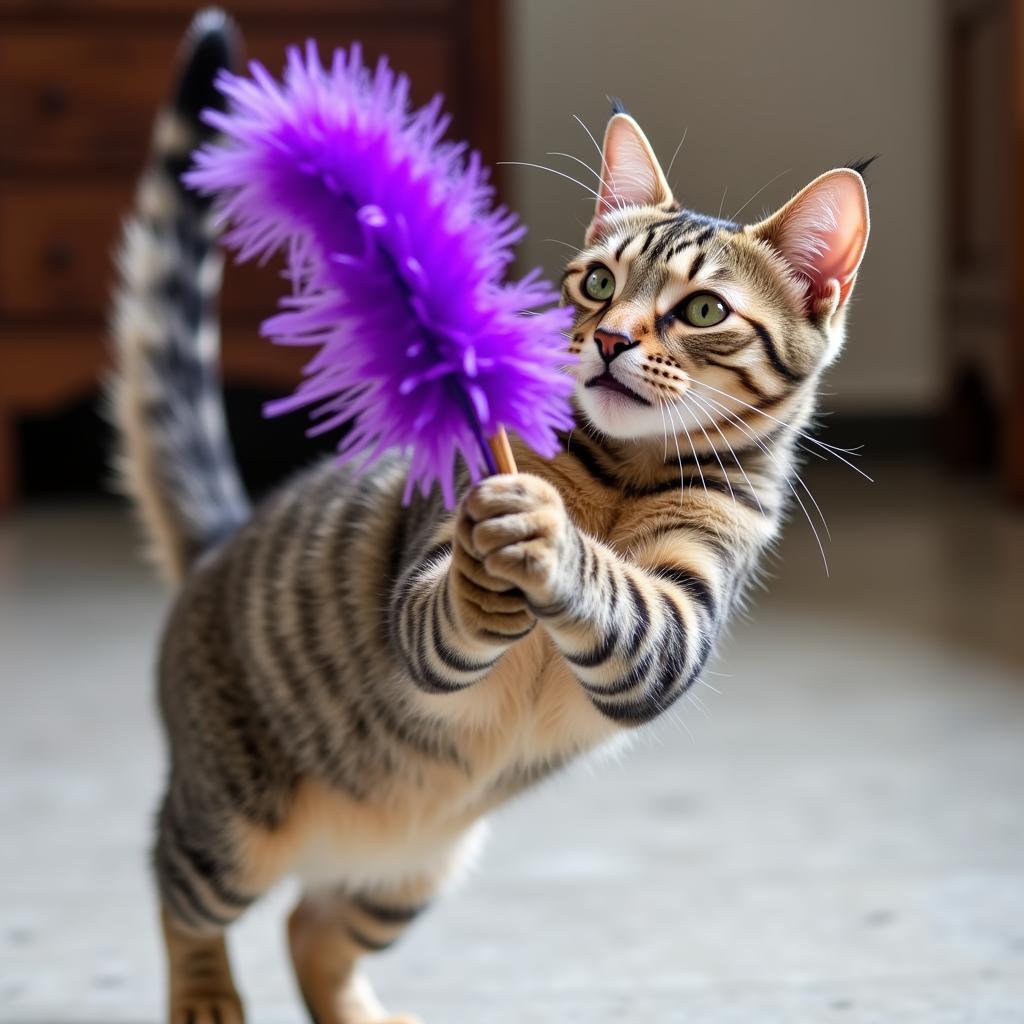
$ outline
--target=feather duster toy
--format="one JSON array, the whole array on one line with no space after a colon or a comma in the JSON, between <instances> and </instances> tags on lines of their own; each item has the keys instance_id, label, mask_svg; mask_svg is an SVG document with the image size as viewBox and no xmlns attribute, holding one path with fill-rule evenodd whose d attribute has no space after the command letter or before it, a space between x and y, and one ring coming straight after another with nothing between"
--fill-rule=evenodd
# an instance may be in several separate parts
<instances>
[{"instance_id":1,"label":"feather duster toy","mask_svg":"<svg viewBox=\"0 0 1024 1024\"><path fill-rule=\"evenodd\" d=\"M410 110L407 79L380 61L373 72L363 65L359 46L337 51L326 69L312 41L303 52L290 49L282 84L254 61L249 79L222 71L217 84L231 105L228 113L210 110L203 116L223 137L199 150L186 184L214 197L218 216L240 261L284 251L292 290L261 329L275 344L319 346L295 395L267 404L267 416L312 406L314 436L355 420L337 448L340 457L370 463L387 449L402 448L411 454L406 501L417 486L426 494L436 482L449 508L454 502L454 466L461 454L474 481L486 472L515 471L503 426L513 430L542 456L557 451L556 430L572 426L568 402L572 381L561 371L568 359L561 333L571 324L570 310L552 307L559 295L536 271L510 284L502 279L524 230L515 215L493 204L493 190L477 153L442 139L449 123L439 96L421 110Z\"/></svg>"}]
</instances>

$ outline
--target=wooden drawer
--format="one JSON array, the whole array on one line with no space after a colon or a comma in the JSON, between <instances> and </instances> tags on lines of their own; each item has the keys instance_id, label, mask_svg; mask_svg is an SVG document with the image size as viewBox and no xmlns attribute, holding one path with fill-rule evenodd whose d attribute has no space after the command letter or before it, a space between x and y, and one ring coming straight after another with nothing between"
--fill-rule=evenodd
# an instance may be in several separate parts
<instances>
[{"instance_id":1,"label":"wooden drawer","mask_svg":"<svg viewBox=\"0 0 1024 1024\"><path fill-rule=\"evenodd\" d=\"M79 326L64 327L32 327L10 330L0 327L0 412L8 404L17 404L36 411L46 411L73 397L89 392L110 370L112 358L110 342L102 329ZM263 340L251 326L228 324L222 332L220 360L221 371L225 380L240 385L274 389L280 393L288 393L300 379L303 366L310 357L311 349L273 345Z\"/></svg>"},{"instance_id":2,"label":"wooden drawer","mask_svg":"<svg viewBox=\"0 0 1024 1024\"><path fill-rule=\"evenodd\" d=\"M342 18L349 19L402 17L448 14L461 2L489 2L489 0L288 0L287 7L279 0L235 0L225 5L237 20L243 21L248 17L271 16L279 20L285 15L291 18L328 16L336 21ZM153 17L172 16L185 22L203 5L197 0L0 0L0 14L10 14L26 19L80 18L86 20L93 18L125 15Z\"/></svg>"},{"instance_id":3,"label":"wooden drawer","mask_svg":"<svg viewBox=\"0 0 1024 1024\"><path fill-rule=\"evenodd\" d=\"M73 192L16 182L0 191L0 316L23 322L51 318L66 322L82 319L100 323L109 305L110 288L114 279L113 252L120 233L120 223L132 199L132 184L83 183ZM276 297L287 289L274 266L262 268L249 264L240 267L228 266L225 281L223 308L226 316L254 321L272 312Z\"/></svg>"},{"instance_id":4,"label":"wooden drawer","mask_svg":"<svg viewBox=\"0 0 1024 1024\"><path fill-rule=\"evenodd\" d=\"M0 171L8 174L31 170L126 169L136 166L143 158L155 110L166 95L171 80L178 38L174 32L136 27L87 32L42 25L6 27L0 34ZM395 67L410 74L415 101L421 104L437 92L454 93L454 44L450 32L427 25L415 30L369 28L358 33L370 60L385 52ZM303 38L263 28L250 31L243 26L249 52L276 73L282 67L285 45ZM350 43L353 37L335 28L315 31L323 54Z\"/></svg>"}]
</instances>

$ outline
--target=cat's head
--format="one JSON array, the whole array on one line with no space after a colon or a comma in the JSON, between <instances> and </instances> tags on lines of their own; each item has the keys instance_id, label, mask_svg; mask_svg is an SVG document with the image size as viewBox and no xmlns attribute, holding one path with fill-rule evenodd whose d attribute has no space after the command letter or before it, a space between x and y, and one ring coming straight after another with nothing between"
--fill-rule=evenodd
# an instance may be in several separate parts
<instances>
[{"instance_id":1,"label":"cat's head","mask_svg":"<svg viewBox=\"0 0 1024 1024\"><path fill-rule=\"evenodd\" d=\"M768 219L745 225L686 210L675 200L648 140L630 115L617 112L609 123L604 140L600 195L582 252L566 268L562 295L578 310L570 348L579 358L573 367L578 405L592 425L611 438L664 437L685 427L695 431L732 416L749 421L752 407L785 415L786 402L810 391L821 369L835 358L843 343L845 314L869 233L868 202L862 176L847 167L820 175Z\"/></svg>"}]
</instances>

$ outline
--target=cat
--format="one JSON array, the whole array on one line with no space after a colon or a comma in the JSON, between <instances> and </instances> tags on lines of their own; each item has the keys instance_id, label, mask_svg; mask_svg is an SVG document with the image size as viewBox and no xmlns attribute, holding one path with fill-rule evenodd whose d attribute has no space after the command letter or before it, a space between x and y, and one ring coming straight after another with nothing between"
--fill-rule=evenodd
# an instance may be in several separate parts
<instances>
[{"instance_id":1,"label":"cat","mask_svg":"<svg viewBox=\"0 0 1024 1024\"><path fill-rule=\"evenodd\" d=\"M860 171L843 167L821 175L770 217L749 225L695 213L679 205L640 126L620 108L607 123L596 208L581 248L564 270L561 295L577 312L570 340L577 426L549 462L512 440L521 473L461 483L459 507L448 513L437 496L402 503L407 459L394 452L361 476L329 459L296 476L252 510L233 461L217 384L217 296L221 260L208 204L179 184L194 146L208 137L197 113L222 102L211 84L214 73L234 60L235 32L224 16L206 11L188 35L180 87L154 130L154 148L124 240L114 322L119 367L113 395L125 483L139 508L158 563L178 588L159 656L159 700L171 762L152 855L168 955L170 1018L176 1024L240 1024L243 1014L224 946L224 930L281 876L297 873L305 889L287 925L292 961L310 1014L318 1024L379 1024L413 1019L386 1015L356 966L361 955L389 947L473 852L486 813L583 753L611 743L664 713L699 678L725 622L779 531L794 489L795 448L814 411L817 381L842 347L847 306L869 234L867 196Z\"/></svg>"}]
</instances>

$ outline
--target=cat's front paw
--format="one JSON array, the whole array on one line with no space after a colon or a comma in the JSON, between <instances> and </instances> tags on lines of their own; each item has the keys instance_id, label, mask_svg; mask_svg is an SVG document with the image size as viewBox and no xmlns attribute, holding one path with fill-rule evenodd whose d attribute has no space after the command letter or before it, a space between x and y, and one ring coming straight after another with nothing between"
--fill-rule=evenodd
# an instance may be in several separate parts
<instances>
[{"instance_id":1,"label":"cat's front paw","mask_svg":"<svg viewBox=\"0 0 1024 1024\"><path fill-rule=\"evenodd\" d=\"M522 591L513 583L490 573L472 545L471 534L477 522L469 515L465 499L458 511L449 582L449 591L456 614L464 630L475 640L487 643L516 640L532 630L537 621Z\"/></svg>"},{"instance_id":2,"label":"cat's front paw","mask_svg":"<svg viewBox=\"0 0 1024 1024\"><path fill-rule=\"evenodd\" d=\"M576 566L579 555L578 533L568 517L561 495L551 484L533 474L491 476L476 485L463 500L464 517L459 527L466 547L478 558L489 575L515 586L524 594L532 607L542 613L555 611L576 583Z\"/></svg>"}]
</instances>

